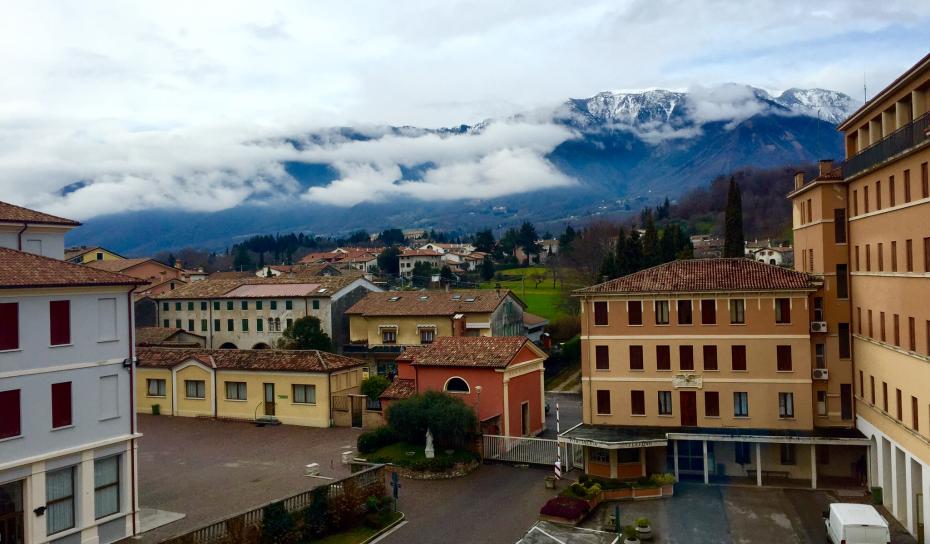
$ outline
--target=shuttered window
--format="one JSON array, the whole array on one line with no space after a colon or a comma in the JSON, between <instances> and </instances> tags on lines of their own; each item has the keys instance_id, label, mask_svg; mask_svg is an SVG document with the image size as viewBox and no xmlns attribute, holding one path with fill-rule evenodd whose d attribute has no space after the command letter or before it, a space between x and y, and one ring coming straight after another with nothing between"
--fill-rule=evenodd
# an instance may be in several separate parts
<instances>
[{"instance_id":1,"label":"shuttered window","mask_svg":"<svg viewBox=\"0 0 930 544\"><path fill-rule=\"evenodd\" d=\"M677 311L678 317L677 321L679 325L688 325L692 324L692 313L691 300L679 300L677 303Z\"/></svg>"},{"instance_id":2,"label":"shuttered window","mask_svg":"<svg viewBox=\"0 0 930 544\"><path fill-rule=\"evenodd\" d=\"M594 307L594 325L608 325L608 303L605 301L595 301L593 305Z\"/></svg>"},{"instance_id":3,"label":"shuttered window","mask_svg":"<svg viewBox=\"0 0 930 544\"><path fill-rule=\"evenodd\" d=\"M791 347L787 345L779 345L777 348L777 370L783 372L792 370L792 366Z\"/></svg>"},{"instance_id":4,"label":"shuttered window","mask_svg":"<svg viewBox=\"0 0 930 544\"><path fill-rule=\"evenodd\" d=\"M63 345L71 343L70 336L71 332L70 327L70 301L66 300L58 300L49 302L50 330L50 345Z\"/></svg>"},{"instance_id":5,"label":"shuttered window","mask_svg":"<svg viewBox=\"0 0 930 544\"><path fill-rule=\"evenodd\" d=\"M58 428L72 425L72 399L71 382L56 383L51 385L52 407L52 428Z\"/></svg>"},{"instance_id":6,"label":"shuttered window","mask_svg":"<svg viewBox=\"0 0 930 544\"><path fill-rule=\"evenodd\" d=\"M596 394L597 405L596 407L598 414L610 415L610 390L597 390Z\"/></svg>"},{"instance_id":7,"label":"shuttered window","mask_svg":"<svg viewBox=\"0 0 930 544\"><path fill-rule=\"evenodd\" d=\"M781 324L786 324L791 322L791 318L790 311L791 307L789 298L775 298L775 311L776 313L775 322Z\"/></svg>"},{"instance_id":8,"label":"shuttered window","mask_svg":"<svg viewBox=\"0 0 930 544\"><path fill-rule=\"evenodd\" d=\"M632 415L645 415L645 396L644 391L640 390L631 390L631 411Z\"/></svg>"},{"instance_id":9,"label":"shuttered window","mask_svg":"<svg viewBox=\"0 0 930 544\"><path fill-rule=\"evenodd\" d=\"M0 350L4 350L19 349L18 303L0 303Z\"/></svg>"},{"instance_id":10,"label":"shuttered window","mask_svg":"<svg viewBox=\"0 0 930 544\"><path fill-rule=\"evenodd\" d=\"M747 370L746 357L746 345L735 345L731 347L732 363L732 370L737 371L743 371Z\"/></svg>"},{"instance_id":11,"label":"shuttered window","mask_svg":"<svg viewBox=\"0 0 930 544\"><path fill-rule=\"evenodd\" d=\"M682 370L694 370L693 347L694 346L686 345L679 346L680 368Z\"/></svg>"},{"instance_id":12,"label":"shuttered window","mask_svg":"<svg viewBox=\"0 0 930 544\"><path fill-rule=\"evenodd\" d=\"M670 351L670 346L666 345L659 345L656 347L657 365L657 370L671 370Z\"/></svg>"},{"instance_id":13,"label":"shuttered window","mask_svg":"<svg viewBox=\"0 0 930 544\"><path fill-rule=\"evenodd\" d=\"M644 366L643 358L643 346L639 345L630 345L629 348L630 370L643 370Z\"/></svg>"},{"instance_id":14,"label":"shuttered window","mask_svg":"<svg viewBox=\"0 0 930 544\"><path fill-rule=\"evenodd\" d=\"M702 347L703 353L703 367L705 371L714 371L718 370L717 351L717 345L706 345Z\"/></svg>"},{"instance_id":15,"label":"shuttered window","mask_svg":"<svg viewBox=\"0 0 930 544\"><path fill-rule=\"evenodd\" d=\"M627 301L628 321L628 325L642 325L642 301Z\"/></svg>"},{"instance_id":16,"label":"shuttered window","mask_svg":"<svg viewBox=\"0 0 930 544\"><path fill-rule=\"evenodd\" d=\"M609 347L604 345L595 346L595 368L598 370L609 370Z\"/></svg>"},{"instance_id":17,"label":"shuttered window","mask_svg":"<svg viewBox=\"0 0 930 544\"><path fill-rule=\"evenodd\" d=\"M15 437L21 435L21 418L20 395L20 389L14 390L0 391L0 414L4 414L0 421L0 439Z\"/></svg>"},{"instance_id":18,"label":"shuttered window","mask_svg":"<svg viewBox=\"0 0 930 544\"><path fill-rule=\"evenodd\" d=\"M706 391L704 394L705 416L710 417L719 417L720 414L719 409L719 392L713 391Z\"/></svg>"},{"instance_id":19,"label":"shuttered window","mask_svg":"<svg viewBox=\"0 0 930 544\"><path fill-rule=\"evenodd\" d=\"M701 324L710 325L716 324L716 300L701 300L700 306L701 310Z\"/></svg>"}]
</instances>

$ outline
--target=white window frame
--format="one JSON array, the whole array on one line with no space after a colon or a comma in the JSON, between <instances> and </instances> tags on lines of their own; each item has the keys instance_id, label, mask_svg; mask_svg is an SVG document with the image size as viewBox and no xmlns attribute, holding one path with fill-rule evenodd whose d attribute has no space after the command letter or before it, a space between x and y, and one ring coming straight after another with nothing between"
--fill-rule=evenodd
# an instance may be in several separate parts
<instances>
[{"instance_id":1,"label":"white window frame","mask_svg":"<svg viewBox=\"0 0 930 544\"><path fill-rule=\"evenodd\" d=\"M292 404L311 405L317 405L316 396L316 384L292 384ZM313 399L312 402L307 400L307 391L311 389L313 393L312 395ZM298 391L303 391L303 400L298 400Z\"/></svg>"},{"instance_id":2,"label":"white window frame","mask_svg":"<svg viewBox=\"0 0 930 544\"><path fill-rule=\"evenodd\" d=\"M185 380L185 399L204 400L206 397L205 380ZM191 388L192 384L195 388L195 395L191 395Z\"/></svg>"},{"instance_id":3,"label":"white window frame","mask_svg":"<svg viewBox=\"0 0 930 544\"><path fill-rule=\"evenodd\" d=\"M457 394L470 394L471 390L470 384L464 378L457 376L452 376L447 379L443 387L443 391L450 393ZM451 382L456 379L461 380L462 383L464 383L467 389L466 391L453 390L449 390L448 387Z\"/></svg>"},{"instance_id":4,"label":"white window frame","mask_svg":"<svg viewBox=\"0 0 930 544\"><path fill-rule=\"evenodd\" d=\"M147 397L162 398L166 397L166 380L161 378L147 378L146 383ZM152 385L156 385L156 390L155 394L152 393Z\"/></svg>"}]
</instances>

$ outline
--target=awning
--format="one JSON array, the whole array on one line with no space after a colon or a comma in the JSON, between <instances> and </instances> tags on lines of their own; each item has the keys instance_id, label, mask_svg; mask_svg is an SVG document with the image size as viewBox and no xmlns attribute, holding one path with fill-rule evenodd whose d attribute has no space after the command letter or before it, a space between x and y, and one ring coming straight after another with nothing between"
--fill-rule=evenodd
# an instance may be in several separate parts
<instances>
[{"instance_id":1,"label":"awning","mask_svg":"<svg viewBox=\"0 0 930 544\"><path fill-rule=\"evenodd\" d=\"M817 428L808 431L769 429L713 428L697 428L666 433L669 440L684 440L730 442L748 442L834 445L869 446L871 441L855 428Z\"/></svg>"},{"instance_id":2,"label":"awning","mask_svg":"<svg viewBox=\"0 0 930 544\"><path fill-rule=\"evenodd\" d=\"M632 449L637 448L667 446L668 441L665 434L665 430L652 428L580 424L558 435L558 442L563 443L607 449Z\"/></svg>"}]
</instances>

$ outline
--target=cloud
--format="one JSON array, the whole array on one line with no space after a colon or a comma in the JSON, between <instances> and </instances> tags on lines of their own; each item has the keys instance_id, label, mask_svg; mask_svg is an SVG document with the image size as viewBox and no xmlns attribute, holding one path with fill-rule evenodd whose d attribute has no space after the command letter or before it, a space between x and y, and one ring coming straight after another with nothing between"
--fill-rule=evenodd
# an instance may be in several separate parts
<instances>
[{"instance_id":1,"label":"cloud","mask_svg":"<svg viewBox=\"0 0 930 544\"><path fill-rule=\"evenodd\" d=\"M688 99L686 106L690 120L698 125L716 121L728 121L727 126L731 127L746 119L765 111L769 107L756 95L756 90L746 85L736 84L731 83L712 87L700 86L695 86L689 89Z\"/></svg>"}]
</instances>

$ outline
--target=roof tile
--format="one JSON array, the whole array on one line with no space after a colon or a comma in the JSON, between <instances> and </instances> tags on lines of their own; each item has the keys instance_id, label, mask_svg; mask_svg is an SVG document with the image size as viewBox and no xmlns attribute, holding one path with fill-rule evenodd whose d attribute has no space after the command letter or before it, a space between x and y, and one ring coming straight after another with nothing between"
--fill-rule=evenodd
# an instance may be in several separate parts
<instances>
[{"instance_id":1,"label":"roof tile","mask_svg":"<svg viewBox=\"0 0 930 544\"><path fill-rule=\"evenodd\" d=\"M503 337L460 337L439 337L431 344L404 356L412 361L413 366L438 366L504 368L508 366L511 361L528 341L526 337L521 336Z\"/></svg>"},{"instance_id":2,"label":"roof tile","mask_svg":"<svg viewBox=\"0 0 930 544\"><path fill-rule=\"evenodd\" d=\"M0 288L43 287L125 285L140 285L148 282L124 275L96 269L60 260L0 247Z\"/></svg>"},{"instance_id":3,"label":"roof tile","mask_svg":"<svg viewBox=\"0 0 930 544\"><path fill-rule=\"evenodd\" d=\"M194 348L139 347L137 351L138 366L145 368L172 368L192 358L202 361L212 361L216 369L252 371L328 372L366 365L365 361L331 353L314 350L214 350Z\"/></svg>"},{"instance_id":4,"label":"roof tile","mask_svg":"<svg viewBox=\"0 0 930 544\"><path fill-rule=\"evenodd\" d=\"M40 212L0 201L0 222L34 223L51 224L73 226L80 226L79 222L64 218Z\"/></svg>"},{"instance_id":5,"label":"roof tile","mask_svg":"<svg viewBox=\"0 0 930 544\"><path fill-rule=\"evenodd\" d=\"M459 313L484 313L493 311L509 296L522 305L521 301L508 289L500 289L500 295L494 290L473 289L448 291L438 290L371 292L347 310L347 314L371 316L434 315L449 316Z\"/></svg>"}]
</instances>

